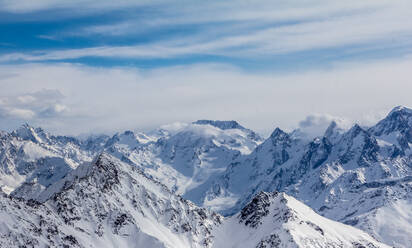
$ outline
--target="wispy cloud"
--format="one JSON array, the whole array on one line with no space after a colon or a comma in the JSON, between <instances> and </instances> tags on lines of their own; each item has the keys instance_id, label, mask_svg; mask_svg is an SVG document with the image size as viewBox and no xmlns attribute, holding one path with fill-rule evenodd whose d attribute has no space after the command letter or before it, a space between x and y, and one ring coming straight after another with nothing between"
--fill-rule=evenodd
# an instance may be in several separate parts
<instances>
[{"instance_id":1,"label":"wispy cloud","mask_svg":"<svg viewBox=\"0 0 412 248\"><path fill-rule=\"evenodd\" d=\"M151 8L148 14L144 12L130 13L124 17L122 21L107 24L87 25L82 28L70 31L66 33L62 32L61 35L77 35L88 36L98 34L106 36L117 35L129 35L132 33L145 31L156 28L185 25L194 25L215 24L212 29L222 29L226 31L231 29L227 27L237 27L241 24L240 29L246 25L257 27L276 25L280 23L299 22L328 19L332 17L349 16L355 13L367 12L379 8L389 7L383 2L358 1L342 2L318 1L305 2L299 1L261 1L259 5L252 2L235 0L228 2L217 1L197 2L188 1L181 4L157 4L155 8Z\"/></svg>"},{"instance_id":2,"label":"wispy cloud","mask_svg":"<svg viewBox=\"0 0 412 248\"><path fill-rule=\"evenodd\" d=\"M290 130L309 114L314 113L325 113L331 116L339 116L358 122L371 124L370 117L389 111L395 105L412 106L410 95L412 88L409 77L412 60L400 60L381 63L361 64L340 64L326 71L313 70L298 74L292 73L283 75L247 73L226 65L197 65L172 67L160 69L140 70L133 68L98 68L69 64L34 64L7 66L0 66L0 75L12 73L14 76L2 79L2 94L6 96L15 96L13 102L5 105L16 110L0 118L0 128L12 128L25 119L36 125L66 133L74 133L128 129L147 129L178 121L190 122L199 119L235 119L247 126L263 132L271 132L275 126ZM39 97L30 93L43 88L57 90L66 97L52 97L53 101L40 104L41 108L31 108L32 103L23 103L31 100L31 96ZM325 125L325 118L312 119L311 123ZM59 114L47 116L45 110L52 108ZM19 112L21 109L34 112ZM60 104L66 108L59 108Z\"/></svg>"},{"instance_id":3,"label":"wispy cloud","mask_svg":"<svg viewBox=\"0 0 412 248\"><path fill-rule=\"evenodd\" d=\"M46 61L76 59L88 57L147 59L177 58L195 55L213 55L237 58L250 58L267 57L290 53L336 48L353 47L368 49L372 46L385 47L389 49L396 47L411 47L412 28L409 24L412 19L412 3L405 1L366 1L361 4L350 0L351 5L345 2L340 4L321 1L315 1L311 4L306 3L301 6L294 2L288 3L280 1L277 7L267 2L262 6L250 6L243 2L239 2L241 7L251 7L246 10L227 4L219 4L215 2L200 5L207 11L214 11L212 16L199 13L189 4L181 9L177 8L177 14L163 14L168 12L163 9L159 18L137 20L128 20L118 23L81 27L77 32L69 31L59 35L129 35L134 32L149 32L152 28L197 23L202 25L215 23L211 26L198 26L199 31L182 35L172 35L161 40L153 40L140 44L95 46L77 49L41 50L25 53L7 53L0 56L0 61L4 62L21 61ZM47 38L58 39L59 34L41 36ZM63 6L68 8L72 5L68 4ZM125 1L125 5L133 3ZM230 6L234 7L234 11L230 10ZM222 10L230 11L225 14Z\"/></svg>"},{"instance_id":4,"label":"wispy cloud","mask_svg":"<svg viewBox=\"0 0 412 248\"><path fill-rule=\"evenodd\" d=\"M28 0L15 0L11 1L7 0L0 0L0 10L7 12L18 13L25 13L57 9L69 9L75 11L71 14L78 12L91 11L89 12L106 10L110 9L125 8L139 6L145 6L150 4L154 4L162 2L157 0L151 1L141 0L137 1L127 0L119 0L115 2L107 0L102 0L97 2L92 0L77 0L65 1L43 0L38 0L34 1Z\"/></svg>"}]
</instances>

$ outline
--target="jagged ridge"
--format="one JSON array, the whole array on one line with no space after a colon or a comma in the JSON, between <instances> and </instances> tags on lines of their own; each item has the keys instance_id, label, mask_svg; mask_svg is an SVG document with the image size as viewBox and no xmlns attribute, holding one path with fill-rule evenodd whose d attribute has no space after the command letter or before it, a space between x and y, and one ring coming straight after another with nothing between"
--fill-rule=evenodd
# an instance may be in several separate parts
<instances>
[{"instance_id":1,"label":"jagged ridge","mask_svg":"<svg viewBox=\"0 0 412 248\"><path fill-rule=\"evenodd\" d=\"M240 213L226 220L224 224L215 230L216 239L215 242L215 247L255 247L259 248L268 247L312 247L316 248L333 247L351 247L355 248L366 247L375 248L388 246L378 242L365 233L352 227L336 222L327 219L318 215L308 207L295 199L283 193L274 192L272 193L260 192L254 197L250 203L245 206ZM234 236L238 237L235 239L231 238Z\"/></svg>"}]
</instances>

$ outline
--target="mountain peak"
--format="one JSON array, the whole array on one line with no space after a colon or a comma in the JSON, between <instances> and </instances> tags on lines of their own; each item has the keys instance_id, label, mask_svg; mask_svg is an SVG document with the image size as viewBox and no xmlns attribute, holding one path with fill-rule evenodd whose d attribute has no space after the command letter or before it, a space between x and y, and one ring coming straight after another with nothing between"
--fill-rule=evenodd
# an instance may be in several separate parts
<instances>
[{"instance_id":1,"label":"mountain peak","mask_svg":"<svg viewBox=\"0 0 412 248\"><path fill-rule=\"evenodd\" d=\"M332 135L332 134L337 126L337 123L334 121L332 121L328 127L325 132L325 135L323 135L327 137L331 135Z\"/></svg>"},{"instance_id":2,"label":"mountain peak","mask_svg":"<svg viewBox=\"0 0 412 248\"><path fill-rule=\"evenodd\" d=\"M236 240L231 240L232 247L377 247L388 248L389 246L378 242L370 236L362 231L350 226L324 218L316 213L306 205L285 193L273 192L274 193L261 192L236 216L232 216L219 229L215 231L215 247L227 247L227 233L222 232L228 230L230 234L237 237ZM245 225L250 228L240 228L239 225Z\"/></svg>"},{"instance_id":3,"label":"mountain peak","mask_svg":"<svg viewBox=\"0 0 412 248\"><path fill-rule=\"evenodd\" d=\"M412 109L402 106L398 106L393 108L387 116L383 120L379 121L376 125L369 129L369 131L377 136L381 136L383 134L387 135L396 131L407 134L411 130L412 124Z\"/></svg>"},{"instance_id":4,"label":"mountain peak","mask_svg":"<svg viewBox=\"0 0 412 248\"><path fill-rule=\"evenodd\" d=\"M270 136L271 139L283 140L285 138L289 136L288 134L279 128L277 127L272 133Z\"/></svg>"},{"instance_id":5,"label":"mountain peak","mask_svg":"<svg viewBox=\"0 0 412 248\"><path fill-rule=\"evenodd\" d=\"M334 121L332 121L329 126L326 130L324 134L324 138L325 137L328 139L333 143L337 142L341 136L345 131L343 128L339 127L337 123Z\"/></svg>"},{"instance_id":6,"label":"mountain peak","mask_svg":"<svg viewBox=\"0 0 412 248\"><path fill-rule=\"evenodd\" d=\"M394 107L389 113L388 116L392 115L394 113L400 113L405 114L412 115L412 109L408 108L404 106L399 105L399 106Z\"/></svg>"},{"instance_id":7,"label":"mountain peak","mask_svg":"<svg viewBox=\"0 0 412 248\"><path fill-rule=\"evenodd\" d=\"M20 128L29 129L33 129L33 127L28 123L26 122L22 124Z\"/></svg>"},{"instance_id":8,"label":"mountain peak","mask_svg":"<svg viewBox=\"0 0 412 248\"><path fill-rule=\"evenodd\" d=\"M245 206L241 211L239 215L239 222L251 227L256 228L261 222L262 218L269 214L269 208L271 204L272 199L278 196L279 192L274 192L270 193L261 191L253 198L250 203Z\"/></svg>"},{"instance_id":9,"label":"mountain peak","mask_svg":"<svg viewBox=\"0 0 412 248\"><path fill-rule=\"evenodd\" d=\"M356 131L356 132L364 130L363 129L359 124L355 123L350 130Z\"/></svg>"},{"instance_id":10,"label":"mountain peak","mask_svg":"<svg viewBox=\"0 0 412 248\"><path fill-rule=\"evenodd\" d=\"M24 140L30 140L34 142L34 143L38 143L42 142L42 138L39 136L45 136L45 135L44 131L40 128L35 129L27 123L25 123L17 129L12 132L12 135L16 137L19 137Z\"/></svg>"},{"instance_id":11,"label":"mountain peak","mask_svg":"<svg viewBox=\"0 0 412 248\"><path fill-rule=\"evenodd\" d=\"M99 174L103 176L102 180L100 180L104 183L103 188L107 188L111 187L111 185L118 183L119 183L119 172L117 167L118 167L114 162L113 158L109 155L103 152L103 153L96 157L95 161L92 164L92 171L98 172Z\"/></svg>"},{"instance_id":12,"label":"mountain peak","mask_svg":"<svg viewBox=\"0 0 412 248\"><path fill-rule=\"evenodd\" d=\"M233 120L226 121L214 120L198 120L194 122L191 124L204 125L211 125L218 128L223 130L232 129L246 129L237 122Z\"/></svg>"}]
</instances>

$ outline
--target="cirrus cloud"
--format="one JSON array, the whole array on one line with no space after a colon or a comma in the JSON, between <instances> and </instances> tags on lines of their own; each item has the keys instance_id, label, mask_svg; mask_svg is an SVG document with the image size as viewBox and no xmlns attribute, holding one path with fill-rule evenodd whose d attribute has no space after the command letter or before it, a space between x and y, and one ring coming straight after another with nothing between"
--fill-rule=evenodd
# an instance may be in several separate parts
<instances>
[{"instance_id":1,"label":"cirrus cloud","mask_svg":"<svg viewBox=\"0 0 412 248\"><path fill-rule=\"evenodd\" d=\"M103 60L112 59L112 64L116 59L137 60L159 60L170 59L172 64L179 64L191 57L202 56L215 56L232 59L232 64L243 60L252 59L258 63L265 59L286 55L300 57L299 53L315 52L314 56L336 57L335 59L355 57L361 55L365 58L372 57L378 53L393 56L411 49L412 28L409 24L412 20L412 3L408 1L367 0L363 1L332 1L318 0L306 2L298 1L264 1L260 4L246 1L211 1L201 2L185 1L178 3L165 1L144 2L126 1L119 2L79 0L73 1L33 1L19 0L0 2L0 10L8 12L35 12L41 10L52 12L57 9L64 9L71 13L98 10L104 10L118 17L100 22L93 21L93 13L89 14L90 22L78 24L35 35L43 38L60 42L73 39L78 39L80 46L75 48L58 46L54 48L40 49L31 48L19 53L18 48L0 54L0 62L6 63L15 62L32 62L81 60L88 64L87 58L95 58ZM114 13L113 7L123 9L141 7L122 15ZM111 40L111 36L120 36L128 42L121 42L117 39ZM80 11L78 5L84 6Z\"/></svg>"}]
</instances>

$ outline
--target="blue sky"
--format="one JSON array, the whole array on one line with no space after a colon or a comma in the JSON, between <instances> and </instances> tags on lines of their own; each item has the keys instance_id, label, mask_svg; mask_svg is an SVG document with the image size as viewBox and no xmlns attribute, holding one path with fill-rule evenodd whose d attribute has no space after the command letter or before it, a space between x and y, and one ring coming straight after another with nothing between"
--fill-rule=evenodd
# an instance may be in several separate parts
<instances>
[{"instance_id":1,"label":"blue sky","mask_svg":"<svg viewBox=\"0 0 412 248\"><path fill-rule=\"evenodd\" d=\"M54 130L74 134L93 130L110 131L120 128L146 129L174 121L190 121L197 118L238 119L247 125L264 132L274 127L293 128L309 114L328 121L338 116L353 121L369 123L395 105L411 105L409 98L396 91L392 87L410 88L407 69L411 60L412 38L412 3L408 1L371 0L359 1L330 1L322 0L300 1L127 1L94 1L88 0L56 1L0 0L0 117L0 129L10 129L25 121ZM330 103L341 85L345 85L343 91L353 92L345 95L351 103ZM309 104L292 96L307 88L313 95ZM352 89L358 85L365 90L369 87L382 89L361 92L373 95L368 101ZM282 91L292 97L280 100L273 95ZM44 95L56 100L43 103L39 98ZM104 124L89 124L104 121L112 115L117 121L108 121ZM90 98L92 91L99 91L101 97ZM112 97L112 107L105 105L108 96ZM228 111L224 112L219 109L223 104ZM197 104L191 104L198 99L205 99ZM361 105L353 112L354 103ZM165 109L174 108L174 115ZM98 79L95 73L105 75ZM178 95L163 94L171 91ZM354 72L359 78L351 78ZM106 81L99 85L96 80ZM238 96L230 94L237 91ZM94 110L87 109L86 104Z\"/></svg>"}]
</instances>

